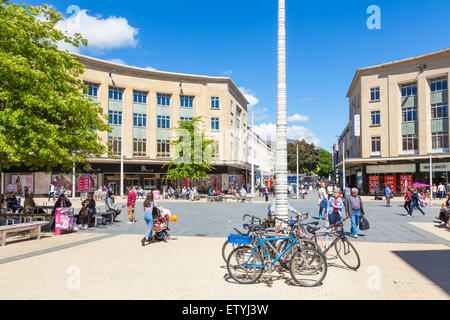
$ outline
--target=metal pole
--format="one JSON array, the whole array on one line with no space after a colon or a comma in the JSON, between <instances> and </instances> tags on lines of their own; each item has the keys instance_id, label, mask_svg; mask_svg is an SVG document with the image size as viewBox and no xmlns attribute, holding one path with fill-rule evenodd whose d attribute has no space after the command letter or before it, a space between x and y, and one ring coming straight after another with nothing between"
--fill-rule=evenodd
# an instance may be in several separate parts
<instances>
[{"instance_id":1,"label":"metal pole","mask_svg":"<svg viewBox=\"0 0 450 320\"><path fill-rule=\"evenodd\" d=\"M76 181L75 174L76 174L75 161L73 161L73 172L72 181L73 179L72 188L72 199L75 200L76 183L75 179Z\"/></svg>"},{"instance_id":2,"label":"metal pole","mask_svg":"<svg viewBox=\"0 0 450 320\"><path fill-rule=\"evenodd\" d=\"M255 152L254 147L255 149L254 140L254 124L253 109L251 113L252 117L252 139L251 143L252 147L251 158L251 192L253 196L254 194L254 186L255 182L254 177L255 179L254 168L254 156Z\"/></svg>"},{"instance_id":3,"label":"metal pole","mask_svg":"<svg viewBox=\"0 0 450 320\"><path fill-rule=\"evenodd\" d=\"M345 163L345 140L343 140L343 154L342 152L343 156L343 188L342 193L345 188L346 182Z\"/></svg>"},{"instance_id":4,"label":"metal pole","mask_svg":"<svg viewBox=\"0 0 450 320\"><path fill-rule=\"evenodd\" d=\"M432 155L430 152L430 160L429 158L430 165L429 163L430 167L430 180L429 178L430 184L430 206L432 203L432 172L433 174L432 169Z\"/></svg>"},{"instance_id":5,"label":"metal pole","mask_svg":"<svg viewBox=\"0 0 450 320\"><path fill-rule=\"evenodd\" d=\"M297 152L296 167L296 197L298 200L299 196L299 154L298 143L298 139L296 144L297 148Z\"/></svg>"},{"instance_id":6,"label":"metal pole","mask_svg":"<svg viewBox=\"0 0 450 320\"><path fill-rule=\"evenodd\" d=\"M120 170L120 195L122 199L124 196L124 123L124 117L122 114L121 135L121 151Z\"/></svg>"}]
</instances>

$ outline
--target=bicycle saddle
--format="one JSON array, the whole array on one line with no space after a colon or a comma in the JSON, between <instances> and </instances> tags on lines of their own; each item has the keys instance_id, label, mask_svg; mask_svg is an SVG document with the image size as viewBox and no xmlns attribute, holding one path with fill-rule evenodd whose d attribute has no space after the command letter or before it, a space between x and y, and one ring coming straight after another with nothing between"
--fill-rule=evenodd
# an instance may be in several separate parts
<instances>
[{"instance_id":1,"label":"bicycle saddle","mask_svg":"<svg viewBox=\"0 0 450 320\"><path fill-rule=\"evenodd\" d=\"M307 226L307 230L309 233L313 233L313 234L317 232L320 228L321 227L317 227Z\"/></svg>"}]
</instances>

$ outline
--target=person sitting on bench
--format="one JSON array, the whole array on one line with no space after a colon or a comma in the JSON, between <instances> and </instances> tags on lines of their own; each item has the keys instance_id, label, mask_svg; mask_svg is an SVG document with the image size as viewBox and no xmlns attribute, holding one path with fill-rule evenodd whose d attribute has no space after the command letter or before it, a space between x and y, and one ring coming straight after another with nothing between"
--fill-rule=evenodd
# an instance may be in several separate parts
<instances>
[{"instance_id":1,"label":"person sitting on bench","mask_svg":"<svg viewBox=\"0 0 450 320\"><path fill-rule=\"evenodd\" d=\"M108 195L107 202L106 200L107 212L109 213L113 212L113 221L110 222L117 222L116 219L116 218L121 212L121 211L115 204L114 193L110 192Z\"/></svg>"},{"instance_id":2,"label":"person sitting on bench","mask_svg":"<svg viewBox=\"0 0 450 320\"><path fill-rule=\"evenodd\" d=\"M45 213L45 211L37 206L34 200L34 195L33 193L29 193L27 198L25 199L24 206L24 212L28 214L38 214Z\"/></svg>"},{"instance_id":3,"label":"person sitting on bench","mask_svg":"<svg viewBox=\"0 0 450 320\"><path fill-rule=\"evenodd\" d=\"M52 210L52 216L54 217L56 209L61 208L70 208L72 205L69 199L66 199L66 198L63 192L59 197L54 206ZM53 217L50 226L50 230L53 231L54 231L55 224L55 220Z\"/></svg>"},{"instance_id":4,"label":"person sitting on bench","mask_svg":"<svg viewBox=\"0 0 450 320\"><path fill-rule=\"evenodd\" d=\"M449 220L450 202L450 192L448 193L447 194L446 199L444 203L442 203L442 207L439 214L439 217L436 217L437 220L441 221L441 225L443 226L447 225Z\"/></svg>"},{"instance_id":5,"label":"person sitting on bench","mask_svg":"<svg viewBox=\"0 0 450 320\"><path fill-rule=\"evenodd\" d=\"M7 199L6 198L7 204L7 208L11 209L13 213L16 213L17 210L19 214L20 213L21 213L23 209L23 207L18 204L18 200L15 194L11 193Z\"/></svg>"},{"instance_id":6,"label":"person sitting on bench","mask_svg":"<svg viewBox=\"0 0 450 320\"><path fill-rule=\"evenodd\" d=\"M96 211L96 203L93 197L92 193L89 193L86 200L85 200L81 203L82 207L82 208L80 212L81 214L84 208L87 211L88 215L87 214L88 220L89 221L84 221L82 222L86 222L82 224L84 225L89 224L87 225L92 226L92 220L93 222L92 216L95 215ZM87 215L82 215L85 216Z\"/></svg>"}]
</instances>

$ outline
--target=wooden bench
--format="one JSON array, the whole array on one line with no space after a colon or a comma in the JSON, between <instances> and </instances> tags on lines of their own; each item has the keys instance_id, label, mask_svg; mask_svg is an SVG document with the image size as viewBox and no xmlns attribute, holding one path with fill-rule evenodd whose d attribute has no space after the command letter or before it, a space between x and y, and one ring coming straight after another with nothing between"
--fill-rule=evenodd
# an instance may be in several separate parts
<instances>
[{"instance_id":1,"label":"wooden bench","mask_svg":"<svg viewBox=\"0 0 450 320\"><path fill-rule=\"evenodd\" d=\"M28 238L35 238L40 239L41 235L41 227L50 223L47 221L34 221L36 222L23 223L4 226L0 226L0 230L2 242L2 246L6 246L6 237L7 233L26 231L30 231L30 237Z\"/></svg>"},{"instance_id":2,"label":"wooden bench","mask_svg":"<svg viewBox=\"0 0 450 320\"><path fill-rule=\"evenodd\" d=\"M97 208L96 213L91 217L94 219L94 223L95 227L98 227L98 220L102 220L104 217L109 216L112 225L114 222L114 213L112 212L108 212L105 207L104 209L103 207L101 208Z\"/></svg>"}]
</instances>

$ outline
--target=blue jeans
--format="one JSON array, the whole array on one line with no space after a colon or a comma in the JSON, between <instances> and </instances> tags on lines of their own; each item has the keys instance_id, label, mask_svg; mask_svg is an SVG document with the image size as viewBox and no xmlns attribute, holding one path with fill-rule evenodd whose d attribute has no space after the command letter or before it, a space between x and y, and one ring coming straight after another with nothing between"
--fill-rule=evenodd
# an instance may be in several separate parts
<instances>
[{"instance_id":1,"label":"blue jeans","mask_svg":"<svg viewBox=\"0 0 450 320\"><path fill-rule=\"evenodd\" d=\"M445 192L444 191L440 191L440 199L444 199L445 197Z\"/></svg>"},{"instance_id":2,"label":"blue jeans","mask_svg":"<svg viewBox=\"0 0 450 320\"><path fill-rule=\"evenodd\" d=\"M321 206L320 205L319 214L319 219L322 219L322 215L324 210L326 210L326 208L324 208Z\"/></svg>"},{"instance_id":3,"label":"blue jeans","mask_svg":"<svg viewBox=\"0 0 450 320\"><path fill-rule=\"evenodd\" d=\"M436 199L436 192L433 192L432 195L433 195L433 199Z\"/></svg>"},{"instance_id":4,"label":"blue jeans","mask_svg":"<svg viewBox=\"0 0 450 320\"><path fill-rule=\"evenodd\" d=\"M425 213L420 206L420 205L414 198L413 200L409 214L411 217L413 212L413 211L415 207L424 215L425 215Z\"/></svg>"},{"instance_id":5,"label":"blue jeans","mask_svg":"<svg viewBox=\"0 0 450 320\"><path fill-rule=\"evenodd\" d=\"M55 201L55 193L54 192L50 192L48 200L49 202L52 196L53 197L53 201Z\"/></svg>"},{"instance_id":6,"label":"blue jeans","mask_svg":"<svg viewBox=\"0 0 450 320\"><path fill-rule=\"evenodd\" d=\"M353 214L351 217L351 233L354 235L358 235L357 228L359 224L360 215L360 211L359 210L357 211L353 210Z\"/></svg>"},{"instance_id":7,"label":"blue jeans","mask_svg":"<svg viewBox=\"0 0 450 320\"><path fill-rule=\"evenodd\" d=\"M152 236L153 232L153 229L152 231L154 221L152 213L148 212L146 212L144 216L144 219L147 224L147 231L145 235L145 239L147 239Z\"/></svg>"}]
</instances>

